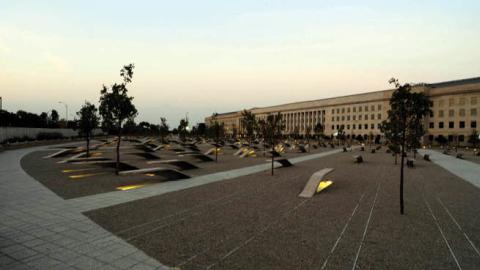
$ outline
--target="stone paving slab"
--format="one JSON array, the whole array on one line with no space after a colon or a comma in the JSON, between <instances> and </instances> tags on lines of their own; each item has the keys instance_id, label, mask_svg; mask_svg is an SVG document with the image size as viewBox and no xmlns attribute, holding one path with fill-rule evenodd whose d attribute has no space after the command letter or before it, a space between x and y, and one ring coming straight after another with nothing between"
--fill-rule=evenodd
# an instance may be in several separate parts
<instances>
[{"instance_id":1,"label":"stone paving slab","mask_svg":"<svg viewBox=\"0 0 480 270\"><path fill-rule=\"evenodd\" d=\"M20 159L27 153L44 149L45 147L32 148L7 151L0 153L0 269L144 269L168 269L168 268L134 247L100 227L83 215L78 209L59 197L25 173L20 166Z\"/></svg>"}]
</instances>

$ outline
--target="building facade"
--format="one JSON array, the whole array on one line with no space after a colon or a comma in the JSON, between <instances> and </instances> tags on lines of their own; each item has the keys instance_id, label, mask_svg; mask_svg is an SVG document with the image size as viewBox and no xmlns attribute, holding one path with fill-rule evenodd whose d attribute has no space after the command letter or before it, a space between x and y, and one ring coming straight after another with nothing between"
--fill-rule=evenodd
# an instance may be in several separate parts
<instances>
[{"instance_id":1,"label":"building facade","mask_svg":"<svg viewBox=\"0 0 480 270\"><path fill-rule=\"evenodd\" d=\"M323 126L325 135L333 135L342 128L348 138L376 136L383 137L380 128L381 121L386 120L389 107L389 101L394 89L385 90L339 97L292 103L259 108L253 108L249 110L260 119L272 114L281 113L285 124L284 134L304 134L309 129L313 135L314 126L319 122ZM477 128L480 118L480 77L460 80L428 84L417 84L412 87L414 92L423 92L433 101L432 114L426 117L424 122L426 134L423 139L424 143L434 144L438 137L443 137L451 143L466 144L469 137ZM231 134L235 133L242 134L243 132L241 111L218 114L216 120L224 124L226 133ZM211 116L205 119L208 126L211 122Z\"/></svg>"}]
</instances>

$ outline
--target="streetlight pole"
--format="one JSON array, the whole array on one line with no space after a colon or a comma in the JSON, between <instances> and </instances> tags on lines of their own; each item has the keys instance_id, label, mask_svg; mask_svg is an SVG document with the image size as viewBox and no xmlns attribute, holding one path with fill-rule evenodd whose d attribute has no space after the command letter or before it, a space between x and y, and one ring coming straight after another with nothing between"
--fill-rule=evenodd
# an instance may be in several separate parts
<instances>
[{"instance_id":1,"label":"streetlight pole","mask_svg":"<svg viewBox=\"0 0 480 270\"><path fill-rule=\"evenodd\" d=\"M60 103L64 105L66 110L66 116L65 121L66 119L66 126L68 123L68 105L64 102L60 101L57 103Z\"/></svg>"}]
</instances>

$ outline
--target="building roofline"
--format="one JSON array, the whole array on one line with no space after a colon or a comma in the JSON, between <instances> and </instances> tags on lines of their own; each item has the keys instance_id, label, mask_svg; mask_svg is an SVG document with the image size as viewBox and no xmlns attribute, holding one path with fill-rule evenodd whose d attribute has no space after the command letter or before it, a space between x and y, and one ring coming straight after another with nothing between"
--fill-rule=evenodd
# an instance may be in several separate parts
<instances>
[{"instance_id":1,"label":"building roofline","mask_svg":"<svg viewBox=\"0 0 480 270\"><path fill-rule=\"evenodd\" d=\"M392 91L395 89L387 89L383 90L379 90L367 92L351 94L347 95L317 99L300 101L291 102L268 106L259 107L255 107L248 109L249 111L257 109L265 109L286 106L299 104L304 103L308 103L322 101L326 101L334 99L339 99L371 94L376 94L384 92ZM476 83L480 83L480 77L472 77L470 78L452 80L434 83L414 83L416 84L411 83L412 86L424 86L434 88L446 87L451 86L466 84ZM235 111L224 113L220 113L217 115L223 115L234 114L240 112L241 111Z\"/></svg>"}]
</instances>

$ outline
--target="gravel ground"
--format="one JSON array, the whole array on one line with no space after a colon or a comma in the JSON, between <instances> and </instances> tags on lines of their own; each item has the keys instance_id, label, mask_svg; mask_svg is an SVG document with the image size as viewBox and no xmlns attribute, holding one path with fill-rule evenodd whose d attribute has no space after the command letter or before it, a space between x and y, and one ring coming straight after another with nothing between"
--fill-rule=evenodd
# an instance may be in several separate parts
<instances>
[{"instance_id":1,"label":"gravel ground","mask_svg":"<svg viewBox=\"0 0 480 270\"><path fill-rule=\"evenodd\" d=\"M463 269L479 269L480 257L465 238L458 226L465 232L476 247L480 247L480 210L478 206L480 191L473 186L431 163L418 159L415 169L405 169L405 215L400 216L398 201L399 165L394 165L392 157L381 150L375 154L361 152L367 162L360 164L353 164L352 153L342 153L278 170L273 178L265 172L247 176L92 211L85 214L103 227L126 240L166 265L189 269L320 269L347 269L457 269L456 259ZM333 186L310 199L299 198L298 195L312 173L326 167L336 168L332 176L335 182ZM451 247L451 252L442 236L442 232Z\"/></svg>"},{"instance_id":2,"label":"gravel ground","mask_svg":"<svg viewBox=\"0 0 480 270\"><path fill-rule=\"evenodd\" d=\"M42 158L59 150L55 148L50 151L38 151L25 156L21 161L22 168L34 178L46 186L62 198L67 199L113 191L119 186L139 184L151 184L171 180L161 176L149 176L142 174L123 176L116 176L113 168L104 168L97 165L92 165L65 163L56 163L74 155L70 154L64 157L44 159ZM225 146L223 153L218 156L218 162L201 162L189 156L182 156L171 150L158 150L152 154L163 160L170 160L175 159L187 161L199 167L198 169L186 170L181 172L192 177L240 168L265 163L267 158L263 156L262 151L257 151L257 157L241 158L232 154L237 151ZM175 166L166 164L147 164L150 160L136 154L146 153L140 149L135 148L133 144L123 141L121 152L121 162L139 168L145 168L158 167L174 169L179 169ZM115 161L114 145L109 145L91 152L97 154L101 157ZM330 150L329 148L314 149L309 153L299 153L292 151L283 155L286 159L302 155L317 153ZM213 146L204 144L199 146L202 154ZM72 179L71 176L90 174L92 175L80 178ZM173 145L172 148L182 148L181 146ZM93 141L91 145L98 143Z\"/></svg>"}]
</instances>

